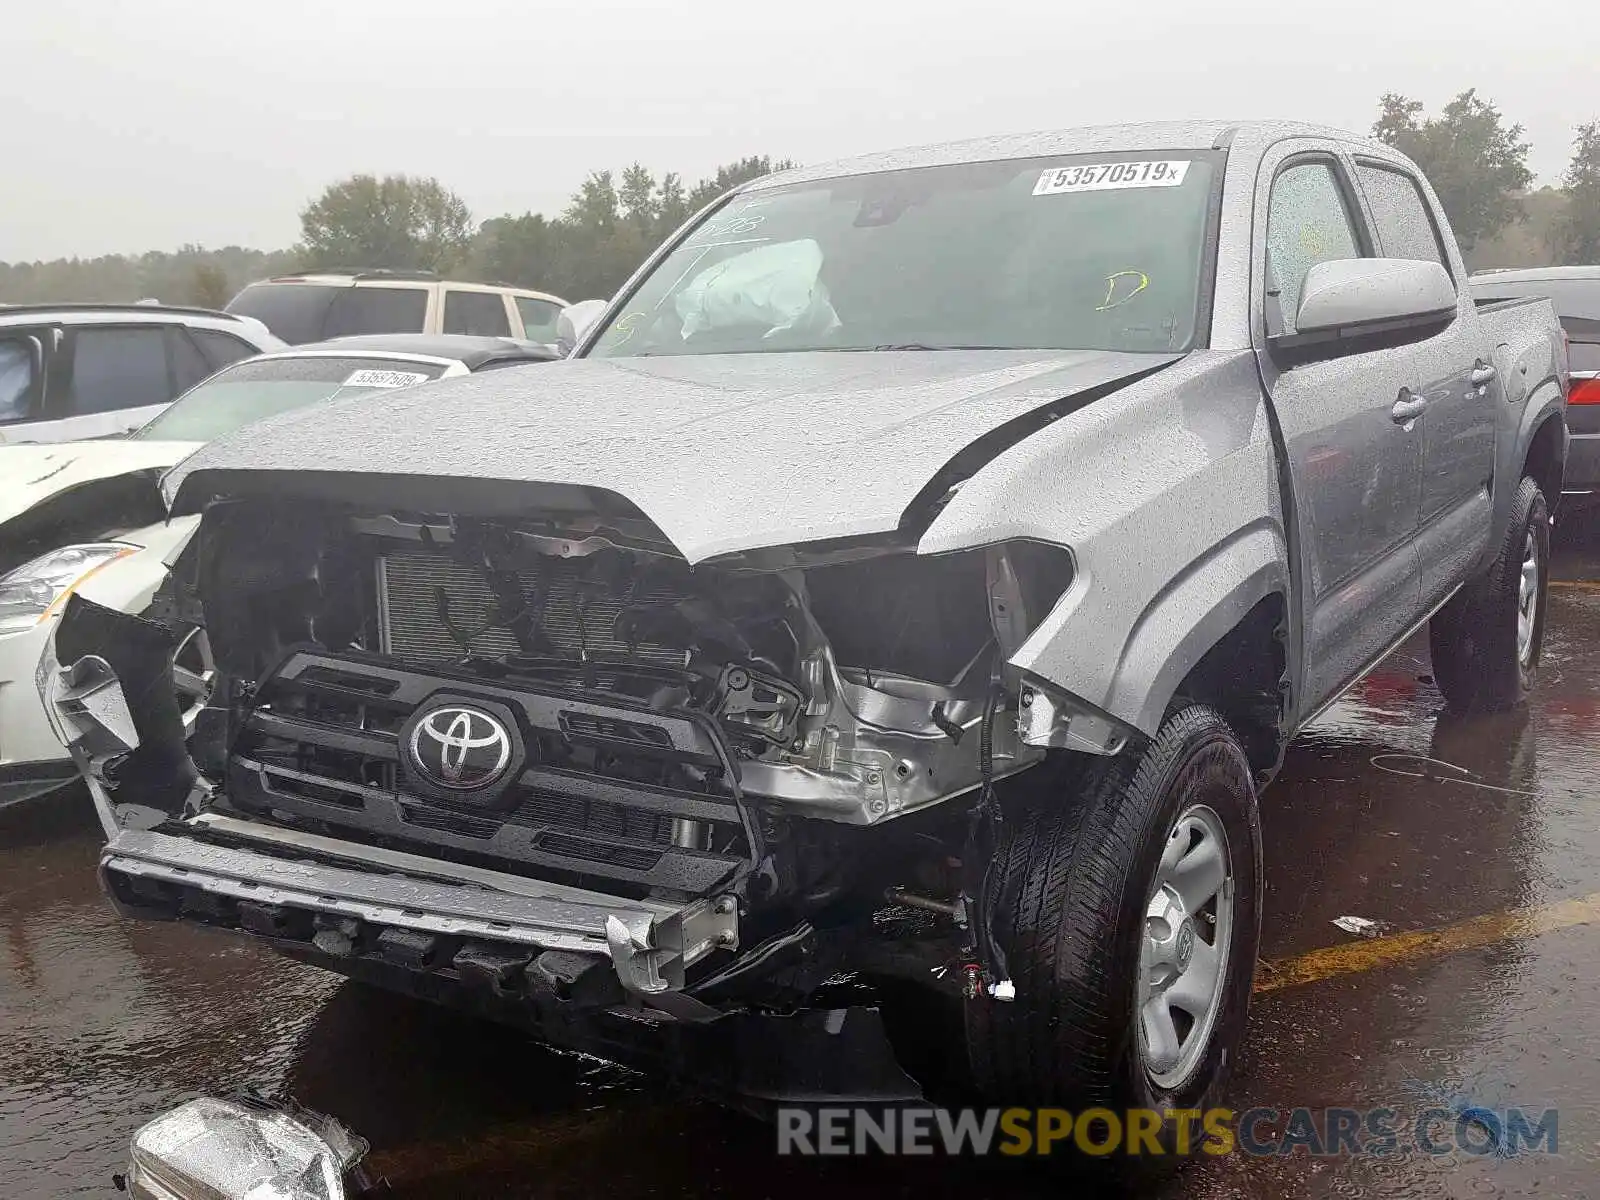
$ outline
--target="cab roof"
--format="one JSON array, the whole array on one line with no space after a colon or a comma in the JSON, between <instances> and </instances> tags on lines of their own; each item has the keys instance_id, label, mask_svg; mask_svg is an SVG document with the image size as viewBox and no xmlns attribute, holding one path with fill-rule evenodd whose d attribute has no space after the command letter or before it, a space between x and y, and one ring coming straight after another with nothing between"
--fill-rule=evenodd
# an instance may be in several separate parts
<instances>
[{"instance_id":1,"label":"cab roof","mask_svg":"<svg viewBox=\"0 0 1600 1200\"><path fill-rule=\"evenodd\" d=\"M1269 144L1287 137L1319 137L1350 143L1370 142L1376 149L1380 144L1346 130L1302 122L1259 120L1249 121L1197 120L1090 126L1001 135L874 153L776 173L752 182L745 190L757 191L776 186L903 169L1072 154L1227 149L1235 144L1257 154Z\"/></svg>"}]
</instances>

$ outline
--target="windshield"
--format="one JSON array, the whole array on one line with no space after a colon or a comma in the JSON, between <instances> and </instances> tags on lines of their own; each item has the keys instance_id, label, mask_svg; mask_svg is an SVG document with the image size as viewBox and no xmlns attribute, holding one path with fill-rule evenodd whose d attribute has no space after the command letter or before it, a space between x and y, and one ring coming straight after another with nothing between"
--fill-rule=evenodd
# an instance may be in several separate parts
<instances>
[{"instance_id":1,"label":"windshield","mask_svg":"<svg viewBox=\"0 0 1600 1200\"><path fill-rule=\"evenodd\" d=\"M919 168L789 185L740 196L701 224L644 279L593 345L591 356L815 350L1022 348L1170 351L1189 349L1196 340L1216 157L1212 152L1181 151L1154 155L1080 155Z\"/></svg>"},{"instance_id":2,"label":"windshield","mask_svg":"<svg viewBox=\"0 0 1600 1200\"><path fill-rule=\"evenodd\" d=\"M217 373L180 397L162 413L131 435L131 439L173 441L208 441L238 429L246 424L337 396L347 396L375 390L401 388L439 378L446 368L445 364L369 357L307 356L247 360Z\"/></svg>"}]
</instances>

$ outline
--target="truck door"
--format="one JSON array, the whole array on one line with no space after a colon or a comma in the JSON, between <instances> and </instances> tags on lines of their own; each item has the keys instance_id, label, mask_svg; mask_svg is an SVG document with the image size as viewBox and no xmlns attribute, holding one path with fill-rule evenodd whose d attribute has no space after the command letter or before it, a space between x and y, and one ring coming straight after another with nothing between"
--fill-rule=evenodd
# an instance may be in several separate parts
<instances>
[{"instance_id":1,"label":"truck door","mask_svg":"<svg viewBox=\"0 0 1600 1200\"><path fill-rule=\"evenodd\" d=\"M1458 315L1446 328L1410 346L1418 371L1417 397L1425 404L1418 426L1422 435L1422 483L1418 548L1423 607L1430 608L1445 599L1467 566L1484 551L1491 533L1497 399L1500 395L1491 348L1484 344L1471 294L1464 286L1464 267L1451 260L1422 189L1414 176L1392 164L1357 158L1356 177L1367 206L1379 252L1386 257L1437 262L1453 275L1458 287Z\"/></svg>"},{"instance_id":2,"label":"truck door","mask_svg":"<svg viewBox=\"0 0 1600 1200\"><path fill-rule=\"evenodd\" d=\"M1262 239L1260 213L1266 211L1264 239L1255 250L1256 291L1263 296L1260 327L1262 373L1288 453L1299 539L1305 694L1296 699L1299 712L1311 713L1333 697L1387 651L1421 616L1415 536L1420 510L1422 443L1416 420L1402 419L1418 377L1409 347L1323 346L1287 354L1273 350L1274 337L1292 335L1304 276L1318 262L1372 256L1374 251L1345 159L1334 148L1306 150L1290 143L1264 161L1257 189L1257 237Z\"/></svg>"}]
</instances>

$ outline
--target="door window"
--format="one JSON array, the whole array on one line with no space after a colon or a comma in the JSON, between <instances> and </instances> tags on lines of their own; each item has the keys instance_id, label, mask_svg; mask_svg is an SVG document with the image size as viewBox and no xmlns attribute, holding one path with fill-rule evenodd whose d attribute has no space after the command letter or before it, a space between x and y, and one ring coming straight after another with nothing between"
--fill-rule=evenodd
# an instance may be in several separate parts
<instances>
[{"instance_id":1,"label":"door window","mask_svg":"<svg viewBox=\"0 0 1600 1200\"><path fill-rule=\"evenodd\" d=\"M523 325L525 338L536 342L553 343L557 340L557 322L562 307L551 302L529 297L515 297Z\"/></svg>"},{"instance_id":2,"label":"door window","mask_svg":"<svg viewBox=\"0 0 1600 1200\"><path fill-rule=\"evenodd\" d=\"M509 337L511 332L504 296L498 293L449 290L446 295L442 328L444 333L486 336Z\"/></svg>"},{"instance_id":3,"label":"door window","mask_svg":"<svg viewBox=\"0 0 1600 1200\"><path fill-rule=\"evenodd\" d=\"M180 395L211 374L213 369L194 343L181 327L172 327L169 331L172 355L173 391L175 395Z\"/></svg>"},{"instance_id":4,"label":"door window","mask_svg":"<svg viewBox=\"0 0 1600 1200\"><path fill-rule=\"evenodd\" d=\"M232 335L210 330L192 329L188 332L195 338L208 359L213 370L219 369L243 358L253 356L259 352L255 347Z\"/></svg>"},{"instance_id":5,"label":"door window","mask_svg":"<svg viewBox=\"0 0 1600 1200\"><path fill-rule=\"evenodd\" d=\"M35 344L31 339L13 338L0 340L0 423L19 421L29 417L33 390L35 362Z\"/></svg>"},{"instance_id":6,"label":"door window","mask_svg":"<svg viewBox=\"0 0 1600 1200\"><path fill-rule=\"evenodd\" d=\"M325 338L367 334L398 333L419 333L425 330L428 291L422 287L406 288L357 286L342 290L333 301L329 309L323 332Z\"/></svg>"},{"instance_id":7,"label":"door window","mask_svg":"<svg viewBox=\"0 0 1600 1200\"><path fill-rule=\"evenodd\" d=\"M1416 182L1401 172L1361 162L1357 167L1357 176L1372 212L1376 235L1382 254L1387 257L1436 262L1448 270L1449 265L1434 224Z\"/></svg>"},{"instance_id":8,"label":"door window","mask_svg":"<svg viewBox=\"0 0 1600 1200\"><path fill-rule=\"evenodd\" d=\"M166 404L174 395L168 372L165 331L160 325L138 328L80 328L75 332L72 366L72 384L65 415L76 416Z\"/></svg>"},{"instance_id":9,"label":"door window","mask_svg":"<svg viewBox=\"0 0 1600 1200\"><path fill-rule=\"evenodd\" d=\"M1269 302L1276 295L1277 318L1284 332L1292 332L1306 275L1313 266L1323 262L1364 257L1332 164L1319 161L1293 165L1281 172L1272 184L1267 226L1267 265Z\"/></svg>"}]
</instances>

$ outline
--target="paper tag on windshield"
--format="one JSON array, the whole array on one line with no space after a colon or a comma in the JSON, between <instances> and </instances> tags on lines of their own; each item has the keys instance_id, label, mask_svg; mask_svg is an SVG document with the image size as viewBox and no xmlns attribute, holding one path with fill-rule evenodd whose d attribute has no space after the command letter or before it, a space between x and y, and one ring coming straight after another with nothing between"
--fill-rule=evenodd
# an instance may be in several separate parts
<instances>
[{"instance_id":1,"label":"paper tag on windshield","mask_svg":"<svg viewBox=\"0 0 1600 1200\"><path fill-rule=\"evenodd\" d=\"M404 388L424 382L429 378L426 374L382 369L362 369L354 372L343 381L341 387L394 388Z\"/></svg>"},{"instance_id":2,"label":"paper tag on windshield","mask_svg":"<svg viewBox=\"0 0 1600 1200\"><path fill-rule=\"evenodd\" d=\"M1092 191L1138 188L1180 186L1184 180L1191 160L1156 160L1078 165L1047 169L1042 172L1033 190L1033 196Z\"/></svg>"}]
</instances>

